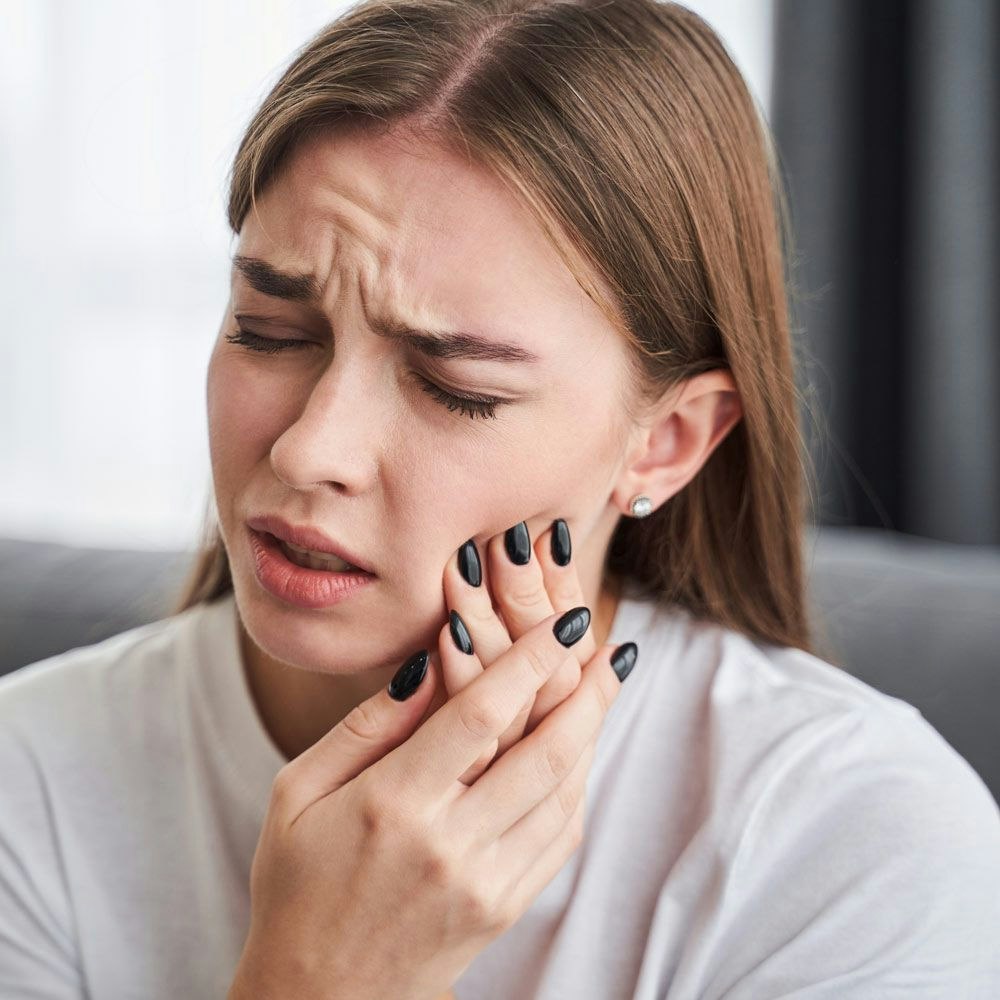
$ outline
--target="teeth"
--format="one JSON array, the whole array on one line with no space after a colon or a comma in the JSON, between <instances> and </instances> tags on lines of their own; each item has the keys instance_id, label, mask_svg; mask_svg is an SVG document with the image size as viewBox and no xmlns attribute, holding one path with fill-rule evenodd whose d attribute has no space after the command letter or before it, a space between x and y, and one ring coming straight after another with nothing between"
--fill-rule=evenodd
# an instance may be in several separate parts
<instances>
[{"instance_id":1,"label":"teeth","mask_svg":"<svg viewBox=\"0 0 1000 1000\"><path fill-rule=\"evenodd\" d=\"M289 560L302 567L331 571L341 571L356 570L357 568L338 557L332 555L315 552L279 539L279 545Z\"/></svg>"}]
</instances>

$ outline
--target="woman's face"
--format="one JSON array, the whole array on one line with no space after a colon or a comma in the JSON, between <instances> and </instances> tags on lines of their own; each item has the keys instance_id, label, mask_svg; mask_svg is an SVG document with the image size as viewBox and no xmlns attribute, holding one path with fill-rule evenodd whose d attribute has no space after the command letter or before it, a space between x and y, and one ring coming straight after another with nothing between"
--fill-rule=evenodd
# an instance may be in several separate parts
<instances>
[{"instance_id":1,"label":"woman's face","mask_svg":"<svg viewBox=\"0 0 1000 1000\"><path fill-rule=\"evenodd\" d=\"M492 175L435 146L405 145L396 137L325 136L300 149L246 217L234 259L263 262L233 267L230 299L209 365L207 391L210 446L216 502L242 620L259 647L278 660L316 671L350 673L401 662L417 648L431 646L447 617L442 588L443 567L465 540L474 538L482 554L487 540L524 519L533 541L558 516L567 520L582 584L597 589L609 536L620 514L609 499L624 462L629 433L618 403L625 372L625 344L572 277L531 216ZM256 581L247 518L273 512L296 524L315 525L373 569L378 578L345 600L319 611L285 603ZM388 322L413 330L469 333L489 346L511 344L526 357L513 360L428 353L377 332ZM502 398L492 417L446 407L427 382L452 395ZM300 342L273 354L228 341L241 329L260 337ZM263 290L265 268L313 278L287 282L294 299Z\"/></svg>"}]
</instances>

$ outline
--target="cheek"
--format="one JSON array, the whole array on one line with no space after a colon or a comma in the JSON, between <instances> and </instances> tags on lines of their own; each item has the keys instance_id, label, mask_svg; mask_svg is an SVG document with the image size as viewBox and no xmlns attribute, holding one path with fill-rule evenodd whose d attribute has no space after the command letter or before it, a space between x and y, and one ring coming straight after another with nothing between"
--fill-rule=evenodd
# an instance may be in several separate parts
<instances>
[{"instance_id":1,"label":"cheek","mask_svg":"<svg viewBox=\"0 0 1000 1000\"><path fill-rule=\"evenodd\" d=\"M411 538L439 538L446 552L470 537L493 537L523 519L546 515L553 510L572 513L566 502L578 495L580 483L593 475L592 452L578 437L575 424L547 413L543 416L507 415L497 419L497 427L476 421L474 427L459 426L449 433L423 428L401 440L394 465L397 471L399 505L394 520ZM411 476L401 472L412 468Z\"/></svg>"},{"instance_id":2,"label":"cheek","mask_svg":"<svg viewBox=\"0 0 1000 1000\"><path fill-rule=\"evenodd\" d=\"M276 392L275 382L264 377L262 372L240 362L239 358L228 357L217 352L209 362L206 383L207 422L211 461L218 488L219 481L231 481L241 469L245 470L267 455L274 441L292 418L291 392Z\"/></svg>"},{"instance_id":3,"label":"cheek","mask_svg":"<svg viewBox=\"0 0 1000 1000\"><path fill-rule=\"evenodd\" d=\"M458 471L469 508L478 519L473 530L499 533L520 520L536 517L541 523L556 517L586 517L606 503L620 448L615 429L607 420L608 407L595 393L588 406L548 407L522 424L512 425L494 437L484 435L477 448L474 443L463 456L462 468Z\"/></svg>"}]
</instances>

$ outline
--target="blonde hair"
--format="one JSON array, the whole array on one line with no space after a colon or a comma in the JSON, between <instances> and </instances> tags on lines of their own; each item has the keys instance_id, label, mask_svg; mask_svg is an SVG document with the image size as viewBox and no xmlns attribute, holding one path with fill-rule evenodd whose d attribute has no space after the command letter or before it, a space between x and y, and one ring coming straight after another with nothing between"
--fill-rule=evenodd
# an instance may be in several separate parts
<instances>
[{"instance_id":1,"label":"blonde hair","mask_svg":"<svg viewBox=\"0 0 1000 1000\"><path fill-rule=\"evenodd\" d=\"M231 173L227 220L236 235L258 196L302 140L340 128L406 128L487 164L530 207L581 286L631 346L634 401L654 400L697 373L728 369L739 391L743 415L691 481L648 518L621 517L607 553L606 573L635 583L643 593L766 642L812 651L803 564L803 534L815 478L799 426L783 247L791 247L786 200L771 136L762 113L721 41L705 21L680 4L637 0L367 0L326 26L299 51L256 112L238 147ZM208 515L202 546L176 605L177 612L233 589L228 560L216 522Z\"/></svg>"}]
</instances>

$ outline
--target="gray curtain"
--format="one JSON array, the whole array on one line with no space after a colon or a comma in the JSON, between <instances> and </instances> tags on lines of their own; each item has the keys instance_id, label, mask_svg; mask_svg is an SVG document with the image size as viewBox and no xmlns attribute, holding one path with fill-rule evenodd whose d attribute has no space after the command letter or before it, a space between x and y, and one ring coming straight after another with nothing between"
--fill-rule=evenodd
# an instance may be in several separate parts
<instances>
[{"instance_id":1,"label":"gray curtain","mask_svg":"<svg viewBox=\"0 0 1000 1000\"><path fill-rule=\"evenodd\" d=\"M998 215L1000 184L998 52L1000 40L1000 4L986 0L776 0L775 61L770 107L781 167L789 193L796 247L791 273L793 322L808 357L799 387L809 386L822 423L803 410L820 482L819 522L874 526L955 542L1000 544L1000 241Z\"/></svg>"}]
</instances>

